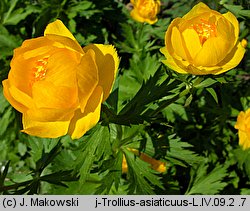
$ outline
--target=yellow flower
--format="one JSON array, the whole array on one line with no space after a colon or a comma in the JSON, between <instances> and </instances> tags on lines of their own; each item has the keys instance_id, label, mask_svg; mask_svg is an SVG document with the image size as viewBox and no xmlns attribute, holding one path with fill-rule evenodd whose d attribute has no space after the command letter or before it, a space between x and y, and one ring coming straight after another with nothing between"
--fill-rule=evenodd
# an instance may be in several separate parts
<instances>
[{"instance_id":1,"label":"yellow flower","mask_svg":"<svg viewBox=\"0 0 250 211\"><path fill-rule=\"evenodd\" d=\"M160 0L131 0L130 2L132 3L133 7L133 9L130 14L133 19L139 22L146 22L150 24L153 24L157 22L158 21L157 16L160 10L160 4L161 6Z\"/></svg>"},{"instance_id":2,"label":"yellow flower","mask_svg":"<svg viewBox=\"0 0 250 211\"><path fill-rule=\"evenodd\" d=\"M146 154L138 151L139 150L133 149L128 149L132 152L142 160L150 164L151 164L151 168L158 172L163 173L166 171L166 163L156 159L152 158ZM122 171L123 173L127 173L128 171L128 167L126 159L127 158L123 155L122 167Z\"/></svg>"},{"instance_id":3,"label":"yellow flower","mask_svg":"<svg viewBox=\"0 0 250 211\"><path fill-rule=\"evenodd\" d=\"M34 136L54 138L68 134L74 139L82 136L99 121L100 115L101 103L106 100L109 95L117 72L119 60L115 49L112 45L93 44L82 48L71 33L59 19L54 22L49 24L45 29L44 36L24 41L21 47L15 49L13 58L11 62L11 69L7 79L3 81L4 93L5 97L12 105L16 109L23 114L22 118L23 126L23 132Z\"/></svg>"},{"instance_id":4,"label":"yellow flower","mask_svg":"<svg viewBox=\"0 0 250 211\"><path fill-rule=\"evenodd\" d=\"M242 110L239 114L237 118L237 121L235 125L235 128L238 129L239 139L239 145L242 146L243 150L249 149L250 147L250 107L248 110L244 112Z\"/></svg>"},{"instance_id":5,"label":"yellow flower","mask_svg":"<svg viewBox=\"0 0 250 211\"><path fill-rule=\"evenodd\" d=\"M239 32L239 24L235 16L229 12L222 14L209 8L208 6L203 3L198 3L194 8L181 18L177 18L172 21L166 32L165 39L165 46L161 50L167 59L162 62L177 72L185 74L187 73L199 75L213 74L217 75L227 71L237 66L243 58L245 51L245 49L238 40Z\"/></svg>"}]
</instances>

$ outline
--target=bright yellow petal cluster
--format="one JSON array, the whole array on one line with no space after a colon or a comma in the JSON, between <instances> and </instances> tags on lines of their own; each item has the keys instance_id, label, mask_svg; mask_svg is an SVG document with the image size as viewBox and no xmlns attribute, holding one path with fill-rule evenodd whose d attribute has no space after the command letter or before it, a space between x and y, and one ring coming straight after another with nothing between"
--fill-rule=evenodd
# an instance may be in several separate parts
<instances>
[{"instance_id":1,"label":"bright yellow petal cluster","mask_svg":"<svg viewBox=\"0 0 250 211\"><path fill-rule=\"evenodd\" d=\"M250 107L248 110L244 112L242 110L239 114L237 118L237 121L235 125L235 128L238 129L239 139L239 145L242 146L243 150L249 149L250 147Z\"/></svg>"},{"instance_id":2,"label":"bright yellow petal cluster","mask_svg":"<svg viewBox=\"0 0 250 211\"><path fill-rule=\"evenodd\" d=\"M166 32L165 39L165 46L161 50L167 59L162 62L177 72L185 74L189 73L190 74L200 75L213 74L217 75L225 72L237 66L244 56L245 50L241 42L238 41L239 31L239 24L236 18L232 13L228 12L225 14L220 14L219 12L212 10L206 5L201 2L195 6L185 15L181 18L177 18L172 21Z\"/></svg>"},{"instance_id":3,"label":"bright yellow petal cluster","mask_svg":"<svg viewBox=\"0 0 250 211\"><path fill-rule=\"evenodd\" d=\"M150 24L153 24L157 22L158 20L157 15L160 11L160 7L161 3L160 0L130 0L133 6L133 8L130 14L133 19L139 22L146 22Z\"/></svg>"},{"instance_id":4,"label":"bright yellow petal cluster","mask_svg":"<svg viewBox=\"0 0 250 211\"><path fill-rule=\"evenodd\" d=\"M21 47L14 50L14 55L11 64L11 69L7 79L3 81L4 93L5 97L12 105L16 109L23 114L22 120L23 124L23 132L34 136L54 138L68 134L74 139L79 138L82 136L99 121L100 115L101 103L106 100L110 93L118 68L119 61L117 53L114 47L110 45L94 44L82 48L71 33L59 19L54 22L49 24L45 29L44 36L24 41Z\"/></svg>"},{"instance_id":5,"label":"bright yellow petal cluster","mask_svg":"<svg viewBox=\"0 0 250 211\"><path fill-rule=\"evenodd\" d=\"M128 149L132 152L142 160L150 164L151 164L151 168L158 172L163 173L166 171L166 163L159 160L157 160L151 157L144 153L137 151L139 150L133 149ZM128 167L127 163L126 158L127 157L123 156L122 167L122 173L127 173L128 171Z\"/></svg>"}]
</instances>

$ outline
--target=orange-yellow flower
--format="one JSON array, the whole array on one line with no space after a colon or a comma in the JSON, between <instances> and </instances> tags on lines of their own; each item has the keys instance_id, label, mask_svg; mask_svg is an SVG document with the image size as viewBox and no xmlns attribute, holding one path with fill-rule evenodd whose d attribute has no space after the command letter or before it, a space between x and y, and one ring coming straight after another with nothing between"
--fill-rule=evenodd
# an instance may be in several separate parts
<instances>
[{"instance_id":1,"label":"orange-yellow flower","mask_svg":"<svg viewBox=\"0 0 250 211\"><path fill-rule=\"evenodd\" d=\"M23 114L22 118L23 126L23 132L34 136L54 138L68 134L74 139L82 136L99 121L101 104L109 95L117 72L119 60L116 51L113 46L109 45L95 44L89 45L83 48L79 45L75 38L59 19L54 22L49 24L45 29L44 36L24 41L21 47L14 50L14 55L10 65L11 69L7 79L3 81L4 93L5 97L12 105L16 109Z\"/></svg>"},{"instance_id":2,"label":"orange-yellow flower","mask_svg":"<svg viewBox=\"0 0 250 211\"><path fill-rule=\"evenodd\" d=\"M146 22L150 24L153 24L157 22L158 21L157 14L159 13L161 4L160 0L131 0L130 2L132 3L133 7L133 8L130 14L133 19L139 22Z\"/></svg>"},{"instance_id":3,"label":"orange-yellow flower","mask_svg":"<svg viewBox=\"0 0 250 211\"><path fill-rule=\"evenodd\" d=\"M163 173L166 171L166 163L159 160L157 160L151 157L144 153L137 151L139 150L133 149L128 149L132 152L142 160L150 164L151 164L151 168L158 172ZM126 159L127 158L123 155L122 167L122 171L123 173L127 173L128 171L128 167Z\"/></svg>"},{"instance_id":4,"label":"orange-yellow flower","mask_svg":"<svg viewBox=\"0 0 250 211\"><path fill-rule=\"evenodd\" d=\"M242 110L239 114L237 118L237 121L235 125L235 128L238 129L239 139L239 145L242 146L243 150L249 149L250 147L250 108L244 112Z\"/></svg>"},{"instance_id":5,"label":"orange-yellow flower","mask_svg":"<svg viewBox=\"0 0 250 211\"><path fill-rule=\"evenodd\" d=\"M199 75L213 74L217 75L227 71L237 66L243 58L245 51L245 49L238 40L239 32L239 24L235 16L230 12L223 14L213 10L203 3L198 3L194 8L181 18L177 18L172 21L166 32L165 39L165 46L161 50L167 59L162 62L177 72L185 74L187 73Z\"/></svg>"}]
</instances>

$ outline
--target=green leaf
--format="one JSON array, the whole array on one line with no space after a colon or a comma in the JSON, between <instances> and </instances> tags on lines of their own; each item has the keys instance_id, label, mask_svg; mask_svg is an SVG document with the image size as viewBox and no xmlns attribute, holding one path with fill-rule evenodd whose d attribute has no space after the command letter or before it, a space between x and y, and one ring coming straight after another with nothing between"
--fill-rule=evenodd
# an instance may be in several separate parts
<instances>
[{"instance_id":1,"label":"green leaf","mask_svg":"<svg viewBox=\"0 0 250 211\"><path fill-rule=\"evenodd\" d=\"M217 94L213 88L206 88L206 89L211 95L217 104L218 104L218 99Z\"/></svg>"},{"instance_id":2,"label":"green leaf","mask_svg":"<svg viewBox=\"0 0 250 211\"><path fill-rule=\"evenodd\" d=\"M191 93L187 98L185 102L184 107L186 107L190 105L192 101L193 97L193 96Z\"/></svg>"},{"instance_id":3,"label":"green leaf","mask_svg":"<svg viewBox=\"0 0 250 211\"><path fill-rule=\"evenodd\" d=\"M80 173L80 184L83 185L86 180L87 179L91 169L92 169L94 161L98 161L102 158L104 158L111 153L110 136L109 132L108 127L97 125L92 131L92 133L87 138L81 147L81 150L76 161L76 169L77 173L79 169Z\"/></svg>"},{"instance_id":4,"label":"green leaf","mask_svg":"<svg viewBox=\"0 0 250 211\"><path fill-rule=\"evenodd\" d=\"M240 5L235 5L223 4L224 7L229 10L233 13L234 13L236 17L246 17L250 18L250 10L244 10L244 8Z\"/></svg>"},{"instance_id":5,"label":"green leaf","mask_svg":"<svg viewBox=\"0 0 250 211\"><path fill-rule=\"evenodd\" d=\"M8 172L9 168L10 161L8 161L4 167L4 169L2 173L2 169L1 167L0 174L0 192L3 190L1 190L4 185L4 182Z\"/></svg>"},{"instance_id":6,"label":"green leaf","mask_svg":"<svg viewBox=\"0 0 250 211\"><path fill-rule=\"evenodd\" d=\"M155 76L150 77L147 81L143 83L141 87L134 97L134 98L129 101L121 110L118 114L119 115L109 116L109 121L115 123L124 125L139 124L143 123L145 120L149 122L153 115L148 105L164 97L164 96L173 95L172 91L177 89L181 82L177 80L171 80L169 76L162 82L159 81L162 79L164 74L163 70L159 69L154 75ZM179 99L178 95L175 100ZM144 112L148 109L149 112Z\"/></svg>"},{"instance_id":7,"label":"green leaf","mask_svg":"<svg viewBox=\"0 0 250 211\"><path fill-rule=\"evenodd\" d=\"M27 150L27 146L24 144L20 142L18 144L18 151L21 156L24 156L26 154Z\"/></svg>"},{"instance_id":8,"label":"green leaf","mask_svg":"<svg viewBox=\"0 0 250 211\"><path fill-rule=\"evenodd\" d=\"M41 159L43 153L49 153L58 143L58 139L43 138L39 138L34 136L26 136L22 134L23 140L23 141L27 141L28 146L32 149L29 152L34 162L36 162L40 159Z\"/></svg>"},{"instance_id":9,"label":"green leaf","mask_svg":"<svg viewBox=\"0 0 250 211\"><path fill-rule=\"evenodd\" d=\"M250 152L249 148L248 150L242 150L242 148L238 147L240 148L236 149L233 151L235 156L237 160L238 165L241 170L245 170L245 171L247 174L248 178L250 178Z\"/></svg>"},{"instance_id":10,"label":"green leaf","mask_svg":"<svg viewBox=\"0 0 250 211\"><path fill-rule=\"evenodd\" d=\"M186 167L189 165L193 165L201 162L202 161L202 157L201 157L191 150L193 147L194 146L186 142L182 142L180 139L176 138L174 138L174 135L170 135L172 136L169 136L169 151L167 152L166 159L177 165L182 165L180 166Z\"/></svg>"},{"instance_id":11,"label":"green leaf","mask_svg":"<svg viewBox=\"0 0 250 211\"><path fill-rule=\"evenodd\" d=\"M164 189L160 181L160 177L156 175L156 172L151 169L149 164L143 161L138 157L137 157L131 152L125 148L124 147L123 151L125 155L128 167L128 171L129 189L128 187L129 194L142 194L140 195L147 194L151 194L151 195L155 194L154 191L154 187L158 187L162 189Z\"/></svg>"},{"instance_id":12,"label":"green leaf","mask_svg":"<svg viewBox=\"0 0 250 211\"><path fill-rule=\"evenodd\" d=\"M6 131L10 123L11 123L15 116L13 111L12 107L9 107L0 119L0 136L2 136Z\"/></svg>"},{"instance_id":13,"label":"green leaf","mask_svg":"<svg viewBox=\"0 0 250 211\"><path fill-rule=\"evenodd\" d=\"M202 164L198 166L198 168L194 170L192 177L193 177L191 181L190 186L191 188L185 193L189 195L194 194L200 194L211 195L218 194L221 190L227 186L227 183L222 180L228 175L227 171L228 165L217 165L212 171L208 173L208 165L203 162Z\"/></svg>"},{"instance_id":14,"label":"green leaf","mask_svg":"<svg viewBox=\"0 0 250 211\"><path fill-rule=\"evenodd\" d=\"M40 178L41 181L45 181L49 183L58 185L66 187L68 187L67 185L62 182L69 181L77 181L79 178L73 174L73 170L68 170L66 171L60 171L52 173L51 174L45 175L41 177Z\"/></svg>"},{"instance_id":15,"label":"green leaf","mask_svg":"<svg viewBox=\"0 0 250 211\"><path fill-rule=\"evenodd\" d=\"M103 169L108 171L105 175L100 182L101 184L96 191L95 195L96 194L109 194L110 191L114 183L116 190L118 190L121 176L122 174L122 163L123 155L121 151L120 150L118 154L117 152L116 158L112 157L108 160L104 162L102 167Z\"/></svg>"},{"instance_id":16,"label":"green leaf","mask_svg":"<svg viewBox=\"0 0 250 211\"><path fill-rule=\"evenodd\" d=\"M59 140L55 147L54 146L50 152L46 153L45 154L45 149L43 149L41 157L36 163L36 166L35 173L39 173L41 174L44 169L48 166L59 153L61 148L62 144Z\"/></svg>"},{"instance_id":17,"label":"green leaf","mask_svg":"<svg viewBox=\"0 0 250 211\"><path fill-rule=\"evenodd\" d=\"M6 99L5 98L3 94L3 90L1 86L0 87L0 106L1 104L0 109L0 114L2 114L6 108L10 105Z\"/></svg>"},{"instance_id":18,"label":"green leaf","mask_svg":"<svg viewBox=\"0 0 250 211\"><path fill-rule=\"evenodd\" d=\"M195 88L200 89L198 88L203 88L208 87L216 83L217 81L211 78L208 78L204 80L198 84L194 86Z\"/></svg>"}]
</instances>

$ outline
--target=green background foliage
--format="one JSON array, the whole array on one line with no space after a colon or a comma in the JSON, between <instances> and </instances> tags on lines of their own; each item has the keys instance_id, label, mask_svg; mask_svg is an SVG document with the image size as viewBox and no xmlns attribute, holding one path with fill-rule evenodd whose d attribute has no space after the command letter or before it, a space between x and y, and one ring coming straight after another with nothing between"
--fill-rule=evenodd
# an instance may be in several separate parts
<instances>
[{"instance_id":1,"label":"green background foliage","mask_svg":"<svg viewBox=\"0 0 250 211\"><path fill-rule=\"evenodd\" d=\"M7 79L14 48L18 47L26 39L42 36L46 25L56 19L61 19L83 47L91 43L114 44L121 60L118 75L110 97L102 106L102 114L99 123L79 140L71 140L69 136L53 139L38 138L21 133L21 115L11 107L2 94L2 86L0 86L0 194L6 194L250 194L250 150L243 151L239 146L237 131L234 127L238 113L250 107L250 71L249 43L243 60L236 68L224 74L216 76L204 76L180 75L160 64L164 56L158 51L164 44L165 32L172 19L184 15L199 1L193 0L163 0L158 22L152 25L135 22L129 15L129 1L122 0L0 0L0 81ZM240 23L240 39L245 38L250 40L250 4L248 0L231 0L211 1L205 0L210 7L223 13L229 10L236 15ZM159 173L150 168L149 164L136 157L128 148L137 149L156 159L167 162L167 172ZM127 159L128 173L122 175L122 161L124 155Z\"/></svg>"}]
</instances>

